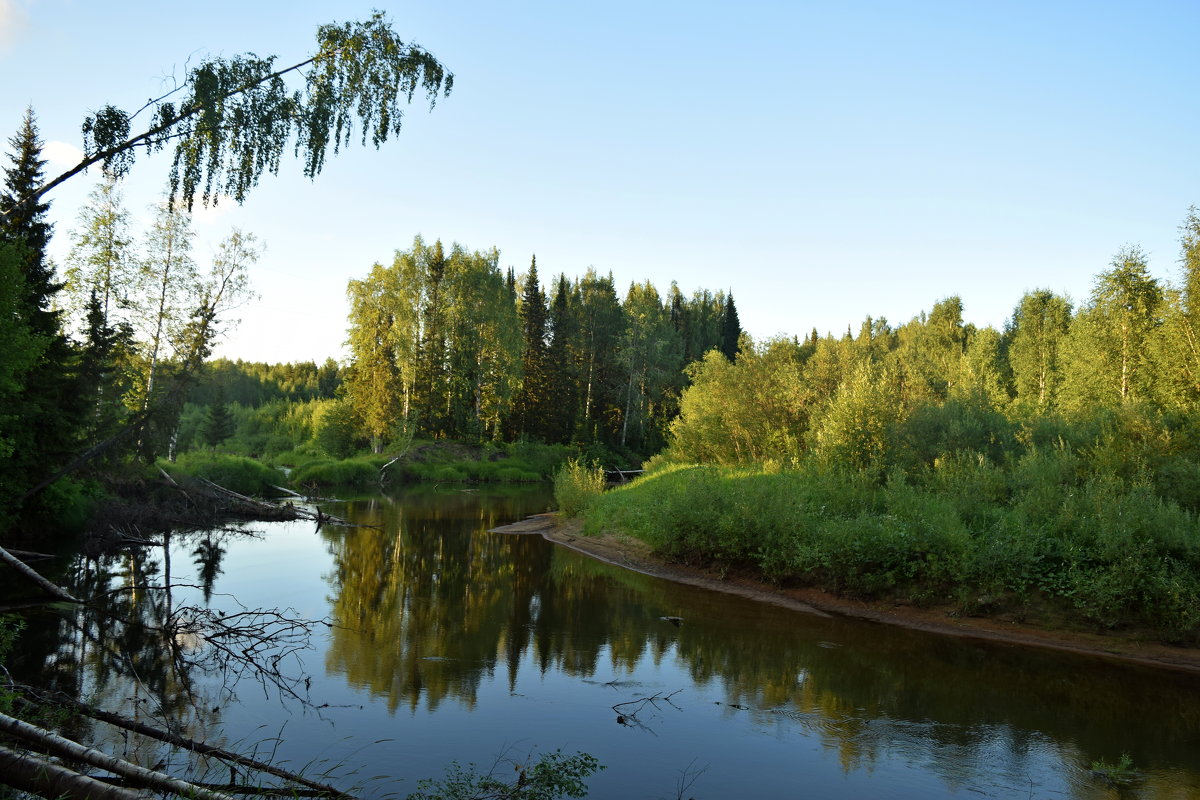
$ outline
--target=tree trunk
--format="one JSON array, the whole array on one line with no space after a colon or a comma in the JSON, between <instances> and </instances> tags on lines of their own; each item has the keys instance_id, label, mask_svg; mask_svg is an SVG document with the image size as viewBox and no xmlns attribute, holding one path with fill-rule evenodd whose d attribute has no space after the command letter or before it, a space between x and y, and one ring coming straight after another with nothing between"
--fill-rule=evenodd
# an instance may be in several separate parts
<instances>
[{"instance_id":1,"label":"tree trunk","mask_svg":"<svg viewBox=\"0 0 1200 800\"><path fill-rule=\"evenodd\" d=\"M35 744L51 753L60 757L77 761L117 774L139 784L158 790L198 800L233 800L232 796L222 793L209 791L161 773L138 766L95 749L86 747L52 732L34 726L0 712L0 731Z\"/></svg>"},{"instance_id":2,"label":"tree trunk","mask_svg":"<svg viewBox=\"0 0 1200 800\"><path fill-rule=\"evenodd\" d=\"M0 560L8 564L28 580L32 582L51 595L59 599L74 603L80 602L68 592L49 581L0 546Z\"/></svg>"},{"instance_id":3,"label":"tree trunk","mask_svg":"<svg viewBox=\"0 0 1200 800\"><path fill-rule=\"evenodd\" d=\"M20 790L47 797L74 800L145 800L154 796L148 792L140 792L110 785L80 774L31 754L19 752L0 746L0 770L4 784Z\"/></svg>"}]
</instances>

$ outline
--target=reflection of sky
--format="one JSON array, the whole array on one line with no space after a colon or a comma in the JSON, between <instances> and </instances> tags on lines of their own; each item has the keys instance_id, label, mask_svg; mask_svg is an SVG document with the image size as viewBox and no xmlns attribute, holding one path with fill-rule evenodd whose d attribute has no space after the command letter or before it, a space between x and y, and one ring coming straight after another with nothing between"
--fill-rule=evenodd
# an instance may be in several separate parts
<instances>
[{"instance_id":1,"label":"reflection of sky","mask_svg":"<svg viewBox=\"0 0 1200 800\"><path fill-rule=\"evenodd\" d=\"M502 655L480 675L473 700L404 704L389 714L386 699L347 685L344 675L325 671L325 653L315 651L305 657L315 703L329 705L314 712L285 707L250 686L239 689L242 706L229 705L221 713L228 730L250 737L281 734L280 757L299 764L364 765L358 781L374 775L405 777L403 783L377 791L411 792L418 778L436 775L452 759L487 767L503 749L518 758L532 749L590 752L609 768L590 780L591 797L674 797L681 773L704 769L691 791L696 797L915 798L981 796L1105 797L1104 789L1078 765L1091 763L1072 740L1060 741L1012 726L893 718L876 709L820 706L826 697L804 694L814 682L830 682L828 673L813 677L802 664L779 678L793 699L770 709L716 664L687 664L675 638L657 659L648 642L635 659L617 658L605 644L592 674L568 674L554 658L543 673L535 635L518 659L516 683L510 692L509 666ZM230 539L215 592L235 595L245 606L290 607L315 619L330 614L332 560L326 544L308 523L258 525L261 539ZM625 609L629 594L642 604L641 635L661 634L662 616L686 611L684 626L726 626L773 636L785 611L682 587L663 589L653 581L612 571L611 591L627 593ZM852 672L871 656L862 649L879 630L858 628L838 642L819 641ZM552 568L557 581L574 572L595 577L597 567L579 555L558 551ZM431 657L418 662L427 675L477 673L482 666ZM669 700L643 706L631 724L619 725L613 704L675 692ZM176 578L191 579L190 544L182 544L172 560ZM807 618L786 617L800 635L836 639L828 621L804 634ZM911 668L881 665L881 670L908 680ZM328 646L328 633L314 639L319 651ZM571 631L560 631L567 648L572 647ZM229 602L217 595L214 606Z\"/></svg>"}]
</instances>

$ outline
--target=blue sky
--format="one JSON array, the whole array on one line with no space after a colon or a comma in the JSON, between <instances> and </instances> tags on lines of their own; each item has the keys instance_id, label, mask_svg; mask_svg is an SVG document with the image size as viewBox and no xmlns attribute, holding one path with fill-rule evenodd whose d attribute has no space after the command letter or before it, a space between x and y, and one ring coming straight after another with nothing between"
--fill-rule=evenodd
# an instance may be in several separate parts
<instances>
[{"instance_id":1,"label":"blue sky","mask_svg":"<svg viewBox=\"0 0 1200 800\"><path fill-rule=\"evenodd\" d=\"M229 203L200 216L197 254L202 263L233 224L257 234L268 249L252 275L259 298L238 310L243 323L219 348L220 355L270 361L339 358L345 334L345 286L418 235L479 249L499 247L502 264L524 270L535 252L542 276L611 270L621 291L633 281L733 290L743 324L755 337L855 329L867 314L901 324L952 293L963 297L967 321L1002 326L1024 291L1046 287L1084 301L1094 278L1125 243L1143 246L1161 280L1178 276L1178 226L1191 204L1200 204L1200 114L1195 88L1200 72L1200 3L886 2L384 2L93 2L89 0L0 0L0 131L8 138L31 103L54 154L78 147L81 118L106 103L134 109L200 54L273 53L286 65L306 57L319 23L366 17L374 6L387 11L398 33L429 48L456 76L455 91L432 112L414 104L400 136L379 151L356 148L332 160L313 183L289 162L279 178L266 177L242 208ZM93 175L73 180L50 195L58 231L53 254L61 260ZM143 218L162 189L168 164L165 156L143 159L126 187L128 206Z\"/></svg>"}]
</instances>

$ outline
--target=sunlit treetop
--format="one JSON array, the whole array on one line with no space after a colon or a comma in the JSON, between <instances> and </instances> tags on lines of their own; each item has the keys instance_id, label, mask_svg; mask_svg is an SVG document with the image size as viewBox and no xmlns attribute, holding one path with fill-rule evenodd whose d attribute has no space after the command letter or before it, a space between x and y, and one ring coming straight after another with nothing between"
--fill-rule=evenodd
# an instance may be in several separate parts
<instances>
[{"instance_id":1,"label":"sunlit treetop","mask_svg":"<svg viewBox=\"0 0 1200 800\"><path fill-rule=\"evenodd\" d=\"M320 26L315 54L292 66L277 69L275 57L262 58L250 53L227 58L212 56L189 70L181 85L130 114L109 104L85 119L82 127L85 157L78 165L38 189L35 198L96 163L118 178L132 169L138 147L154 152L171 145L174 155L169 180L171 201L191 209L198 195L203 205L215 205L224 193L240 203L265 171L276 175L289 145L310 179L321 171L331 147L335 155L355 139L378 147L400 131L404 108L420 90L433 105L453 89L453 76L428 52L416 44L401 41L382 12L376 12L366 21ZM151 115L148 129L132 134L135 119L144 113ZM293 89L287 78L302 75L303 85Z\"/></svg>"}]
</instances>

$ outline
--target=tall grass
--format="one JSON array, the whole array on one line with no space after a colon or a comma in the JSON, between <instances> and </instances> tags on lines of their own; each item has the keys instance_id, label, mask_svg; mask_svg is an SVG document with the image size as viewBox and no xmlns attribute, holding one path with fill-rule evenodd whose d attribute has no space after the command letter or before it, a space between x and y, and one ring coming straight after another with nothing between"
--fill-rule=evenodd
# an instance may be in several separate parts
<instances>
[{"instance_id":1,"label":"tall grass","mask_svg":"<svg viewBox=\"0 0 1200 800\"><path fill-rule=\"evenodd\" d=\"M577 459L571 458L554 474L554 495L559 512L567 517L576 517L585 512L594 499L600 496L605 488L605 475L602 468L594 464L589 465Z\"/></svg>"},{"instance_id":2,"label":"tall grass","mask_svg":"<svg viewBox=\"0 0 1200 800\"><path fill-rule=\"evenodd\" d=\"M1026 609L1036 603L1105 629L1129 626L1152 629L1162 640L1200 642L1200 531L1195 514L1140 485L1082 471L1077 457L1063 451L1034 451L1003 469L977 453L938 458L932 467L914 477L896 470L879 483L853 471L827 470L810 464L797 470L770 473L744 468L704 466L668 466L630 485L594 498L585 508L588 532L611 527L641 538L668 557L727 568L749 568L768 580L820 587L857 597L898 599L919 603L953 603L966 612Z\"/></svg>"},{"instance_id":3,"label":"tall grass","mask_svg":"<svg viewBox=\"0 0 1200 800\"><path fill-rule=\"evenodd\" d=\"M271 493L271 486L283 484L285 478L280 471L253 459L202 451L194 451L180 455L175 463L161 462L161 466L174 476L192 476L204 478L233 491L249 495L261 495Z\"/></svg>"}]
</instances>

